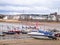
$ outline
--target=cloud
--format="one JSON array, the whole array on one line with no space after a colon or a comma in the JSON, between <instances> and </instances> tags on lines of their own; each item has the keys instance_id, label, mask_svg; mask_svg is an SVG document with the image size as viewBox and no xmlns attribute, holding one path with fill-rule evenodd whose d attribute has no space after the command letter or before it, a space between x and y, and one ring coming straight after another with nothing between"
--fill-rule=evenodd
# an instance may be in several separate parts
<instances>
[{"instance_id":1,"label":"cloud","mask_svg":"<svg viewBox=\"0 0 60 45\"><path fill-rule=\"evenodd\" d=\"M58 13L58 8L60 8L59 3L60 5L60 0L0 0L0 13L2 13L6 12L4 13L8 12L8 14L12 14L13 12L14 14L21 13L48 13L57 11ZM9 13L9 12L10 12L11 13Z\"/></svg>"}]
</instances>

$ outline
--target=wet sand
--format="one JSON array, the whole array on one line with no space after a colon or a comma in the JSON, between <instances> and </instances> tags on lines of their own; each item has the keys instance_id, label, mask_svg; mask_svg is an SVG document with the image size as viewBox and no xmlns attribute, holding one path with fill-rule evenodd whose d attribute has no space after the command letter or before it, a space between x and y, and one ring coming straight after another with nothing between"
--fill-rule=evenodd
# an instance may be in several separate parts
<instances>
[{"instance_id":1,"label":"wet sand","mask_svg":"<svg viewBox=\"0 0 60 45\"><path fill-rule=\"evenodd\" d=\"M60 45L60 40L42 40L38 39L40 40L36 39L18 39L20 40L17 39L15 40L3 40L1 41L0 39L0 45Z\"/></svg>"},{"instance_id":2,"label":"wet sand","mask_svg":"<svg viewBox=\"0 0 60 45\"><path fill-rule=\"evenodd\" d=\"M25 38L25 36L27 37L27 35L22 35L22 34L21 35L17 35L17 36L15 35L15 37L17 37L17 38L14 39L5 39L5 40L0 40L0 45L60 45L60 40L48 40L48 39L33 39L33 38ZM20 38L19 40L18 37L23 37L24 36L24 38ZM7 37L10 37L14 35L11 35ZM17 37L17 36L19 36Z\"/></svg>"}]
</instances>

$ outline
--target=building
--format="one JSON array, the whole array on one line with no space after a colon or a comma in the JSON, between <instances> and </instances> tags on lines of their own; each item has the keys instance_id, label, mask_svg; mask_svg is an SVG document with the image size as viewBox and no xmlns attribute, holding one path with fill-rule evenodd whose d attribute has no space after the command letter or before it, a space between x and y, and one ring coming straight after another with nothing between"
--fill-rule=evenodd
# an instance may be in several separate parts
<instances>
[{"instance_id":1,"label":"building","mask_svg":"<svg viewBox=\"0 0 60 45\"><path fill-rule=\"evenodd\" d=\"M52 14L47 14L41 15L43 14L39 15L41 14L25 14L13 15L6 15L1 19L8 20L26 20L28 21L31 20L29 21L33 20L37 21L35 20L42 21L60 21L60 15L59 15L56 13L50 13Z\"/></svg>"}]
</instances>

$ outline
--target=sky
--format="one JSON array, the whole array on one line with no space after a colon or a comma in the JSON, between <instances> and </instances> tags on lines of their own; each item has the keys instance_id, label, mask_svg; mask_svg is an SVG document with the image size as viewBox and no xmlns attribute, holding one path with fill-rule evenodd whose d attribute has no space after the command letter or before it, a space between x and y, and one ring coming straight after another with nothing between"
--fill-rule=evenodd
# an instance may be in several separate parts
<instances>
[{"instance_id":1,"label":"sky","mask_svg":"<svg viewBox=\"0 0 60 45\"><path fill-rule=\"evenodd\" d=\"M60 13L60 0L0 0L0 14L22 14L20 13L29 14L46 14L56 12Z\"/></svg>"}]
</instances>

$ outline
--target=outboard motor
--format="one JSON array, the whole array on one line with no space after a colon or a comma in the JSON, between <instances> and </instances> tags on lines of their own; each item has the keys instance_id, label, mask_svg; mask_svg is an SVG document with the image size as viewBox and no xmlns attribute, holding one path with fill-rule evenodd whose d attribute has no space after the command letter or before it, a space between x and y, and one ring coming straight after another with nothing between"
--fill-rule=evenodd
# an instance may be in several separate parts
<instances>
[{"instance_id":1,"label":"outboard motor","mask_svg":"<svg viewBox=\"0 0 60 45\"><path fill-rule=\"evenodd\" d=\"M52 38L53 40L57 40L57 36L56 38L55 34L53 34L48 38Z\"/></svg>"}]
</instances>

